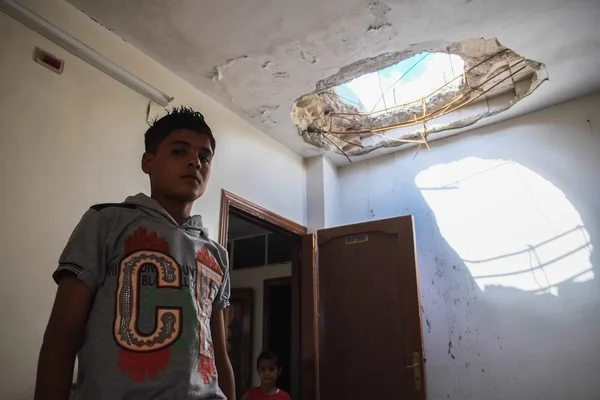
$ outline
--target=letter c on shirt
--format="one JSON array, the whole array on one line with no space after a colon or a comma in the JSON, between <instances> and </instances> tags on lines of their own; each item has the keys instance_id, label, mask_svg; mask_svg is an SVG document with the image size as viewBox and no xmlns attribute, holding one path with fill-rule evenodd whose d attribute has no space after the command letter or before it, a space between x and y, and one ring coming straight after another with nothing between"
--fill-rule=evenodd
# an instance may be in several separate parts
<instances>
[{"instance_id":1,"label":"letter c on shirt","mask_svg":"<svg viewBox=\"0 0 600 400\"><path fill-rule=\"evenodd\" d=\"M141 270L143 266L150 266L155 268L157 273L156 285L157 289L164 288L181 288L182 284L181 275L181 268L177 262L167 254L156 251L142 250L129 255L121 261L117 284L116 301L116 309L114 325L114 337L118 344L125 349L136 352L150 352L160 350L173 344L181 334L182 328L182 310L178 307L171 307L155 306L155 326L152 332L148 334L141 333L137 327L140 308L140 296Z\"/></svg>"}]
</instances>

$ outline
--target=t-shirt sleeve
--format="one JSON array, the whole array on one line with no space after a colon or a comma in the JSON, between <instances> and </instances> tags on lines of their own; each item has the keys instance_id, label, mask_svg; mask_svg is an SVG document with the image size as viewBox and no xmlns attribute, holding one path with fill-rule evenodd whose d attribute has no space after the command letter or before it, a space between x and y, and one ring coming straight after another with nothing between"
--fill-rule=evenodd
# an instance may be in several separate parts
<instances>
[{"instance_id":1,"label":"t-shirt sleeve","mask_svg":"<svg viewBox=\"0 0 600 400\"><path fill-rule=\"evenodd\" d=\"M230 287L230 273L229 268L228 255L226 250L220 246L217 246L219 252L220 264L223 274L223 278L218 292L213 302L213 309L220 310L228 307L230 303L229 301L231 288Z\"/></svg>"},{"instance_id":2,"label":"t-shirt sleeve","mask_svg":"<svg viewBox=\"0 0 600 400\"><path fill-rule=\"evenodd\" d=\"M100 212L90 208L84 215L79 223L71 235L59 259L58 267L53 274L53 278L57 284L63 275L69 272L73 274L93 291L95 292L104 276L106 261L105 251L106 245L106 227L101 218Z\"/></svg>"}]
</instances>

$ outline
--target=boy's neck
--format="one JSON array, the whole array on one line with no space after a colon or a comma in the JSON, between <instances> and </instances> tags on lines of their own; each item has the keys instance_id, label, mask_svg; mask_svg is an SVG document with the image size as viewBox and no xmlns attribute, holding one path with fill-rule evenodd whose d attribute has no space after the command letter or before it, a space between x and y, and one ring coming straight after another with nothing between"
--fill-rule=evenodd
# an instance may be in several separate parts
<instances>
[{"instance_id":1,"label":"boy's neck","mask_svg":"<svg viewBox=\"0 0 600 400\"><path fill-rule=\"evenodd\" d=\"M190 218L193 202L184 202L170 199L164 196L155 193L151 193L151 197L159 203L167 212L179 225L183 224L186 220Z\"/></svg>"}]
</instances>

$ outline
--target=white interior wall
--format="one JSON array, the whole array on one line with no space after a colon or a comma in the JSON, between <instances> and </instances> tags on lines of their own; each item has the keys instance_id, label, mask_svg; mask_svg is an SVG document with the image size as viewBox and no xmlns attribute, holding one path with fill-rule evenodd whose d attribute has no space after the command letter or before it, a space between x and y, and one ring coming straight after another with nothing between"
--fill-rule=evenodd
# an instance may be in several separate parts
<instances>
[{"instance_id":1,"label":"white interior wall","mask_svg":"<svg viewBox=\"0 0 600 400\"><path fill-rule=\"evenodd\" d=\"M340 218L340 210L339 203L340 201L337 168L330 159L323 155L310 158L305 161L307 180L307 227L309 232L314 232L318 229L335 226L339 224Z\"/></svg>"},{"instance_id":2,"label":"white interior wall","mask_svg":"<svg viewBox=\"0 0 600 400\"><path fill-rule=\"evenodd\" d=\"M425 340L429 399L597 399L600 391L597 372L600 368L600 317L600 186L598 176L600 169L600 93L455 137L431 143L431 152L421 151L413 161L415 148L362 163L347 166L339 170L342 224L347 224L409 214L414 215L415 221Z\"/></svg>"},{"instance_id":3,"label":"white interior wall","mask_svg":"<svg viewBox=\"0 0 600 400\"><path fill-rule=\"evenodd\" d=\"M263 349L263 298L264 280L282 277L291 276L291 262L284 264L278 264L255 268L251 268L232 271L231 276L231 280L232 288L252 288L254 294L253 298L252 345L252 351L251 358L254 365L256 359ZM252 385L259 385L260 381L256 369L252 368Z\"/></svg>"},{"instance_id":4,"label":"white interior wall","mask_svg":"<svg viewBox=\"0 0 600 400\"><path fill-rule=\"evenodd\" d=\"M307 211L307 228L309 233L315 232L325 226L325 204L324 200L325 196L324 191L323 156L317 156L305 160L306 173Z\"/></svg>"},{"instance_id":5,"label":"white interior wall","mask_svg":"<svg viewBox=\"0 0 600 400\"><path fill-rule=\"evenodd\" d=\"M81 216L90 205L103 202L119 202L128 195L147 189L147 178L140 170L148 100L119 83L0 12L0 122L0 169L2 189L0 197L0 252L5 279L0 282L0 317L7 322L2 329L0 349L0 398L7 400L32 399L38 352L56 288L50 277L69 235ZM221 187L301 224L306 224L306 191L305 170L302 159L269 137L265 135L81 13L62 0L22 0L24 4L136 75L175 97L175 103L189 105L203 112L215 135L218 143L209 190L193 210L202 214L213 238L217 235ZM63 75L58 75L32 61L35 46L40 46L66 61Z\"/></svg>"},{"instance_id":6,"label":"white interior wall","mask_svg":"<svg viewBox=\"0 0 600 400\"><path fill-rule=\"evenodd\" d=\"M329 158L322 156L323 180L324 206L324 227L331 227L339 225L341 214L339 205L340 201L338 178L338 171L336 167Z\"/></svg>"}]
</instances>

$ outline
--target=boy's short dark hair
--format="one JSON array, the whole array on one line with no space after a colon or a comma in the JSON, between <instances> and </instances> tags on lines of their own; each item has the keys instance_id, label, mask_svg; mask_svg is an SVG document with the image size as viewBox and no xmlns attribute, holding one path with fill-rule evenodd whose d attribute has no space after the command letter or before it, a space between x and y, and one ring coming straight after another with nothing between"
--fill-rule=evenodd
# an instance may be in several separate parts
<instances>
[{"instance_id":1,"label":"boy's short dark hair","mask_svg":"<svg viewBox=\"0 0 600 400\"><path fill-rule=\"evenodd\" d=\"M145 152L155 154L160 144L174 131L180 129L186 129L191 130L209 137L213 153L216 148L216 141L210 128L205 121L203 115L189 107L182 106L180 107L173 107L171 110L167 111L167 115L159 119L155 120L145 134Z\"/></svg>"},{"instance_id":2,"label":"boy's short dark hair","mask_svg":"<svg viewBox=\"0 0 600 400\"><path fill-rule=\"evenodd\" d=\"M274 363L278 369L282 369L282 365L278 355L271 351L267 350L265 351L264 351L258 356L256 365L257 369L262 361L270 361Z\"/></svg>"}]
</instances>

